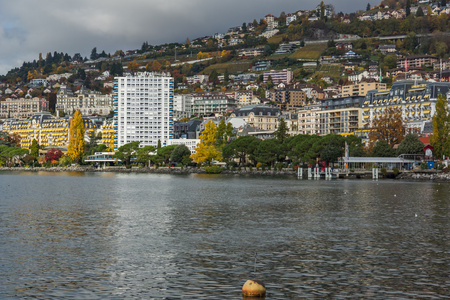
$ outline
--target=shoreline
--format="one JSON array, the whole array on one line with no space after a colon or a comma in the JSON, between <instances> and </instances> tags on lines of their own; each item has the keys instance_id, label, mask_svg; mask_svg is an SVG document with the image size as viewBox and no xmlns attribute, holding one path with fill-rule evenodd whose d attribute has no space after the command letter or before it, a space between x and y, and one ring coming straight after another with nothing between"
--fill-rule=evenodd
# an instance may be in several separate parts
<instances>
[{"instance_id":1,"label":"shoreline","mask_svg":"<svg viewBox=\"0 0 450 300\"><path fill-rule=\"evenodd\" d=\"M5 171L16 172L42 172L40 171L49 172L89 172L134 173L164 174L175 174L179 175L198 174L209 174L202 168L179 168L175 167L143 168L132 168L128 169L124 167L109 167L105 169L86 166L77 166L75 167L52 167L48 168L44 167L38 167L32 168L28 167L0 167L0 172ZM225 169L217 175L223 174L230 175L248 175L271 176L290 176L297 177L297 172L293 170L283 170L279 171L273 170L257 170L253 169L252 171L248 170L229 170ZM217 174L210 174L215 175Z\"/></svg>"},{"instance_id":2,"label":"shoreline","mask_svg":"<svg viewBox=\"0 0 450 300\"><path fill-rule=\"evenodd\" d=\"M192 174L207 174L203 168L180 168L174 167L144 168L132 168L128 169L124 167L117 167L97 168L90 166L75 166L71 167L34 167L0 167L0 172L4 171L11 172L79 172L92 172L96 173L100 172L111 173L138 173L161 174L187 175ZM382 178L379 179L413 180L418 181L450 181L450 173L443 173L439 171L431 170L417 170L413 171L403 172L396 177ZM259 170L244 168L241 170L229 170L225 169L219 174L228 175L239 175L244 176L248 175L255 176L276 176L297 177L297 171L286 169L280 171L276 170ZM366 176L358 177L350 175L350 176L344 178L370 178Z\"/></svg>"}]
</instances>

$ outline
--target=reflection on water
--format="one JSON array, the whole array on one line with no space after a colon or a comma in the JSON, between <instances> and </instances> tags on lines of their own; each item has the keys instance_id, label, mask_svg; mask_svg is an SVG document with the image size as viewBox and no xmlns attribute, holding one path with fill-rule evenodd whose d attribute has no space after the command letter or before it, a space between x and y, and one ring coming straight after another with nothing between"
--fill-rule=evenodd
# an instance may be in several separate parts
<instances>
[{"instance_id":1,"label":"reflection on water","mask_svg":"<svg viewBox=\"0 0 450 300\"><path fill-rule=\"evenodd\" d=\"M1 173L0 178L0 263L0 297L75 298L134 298L241 299L241 288L248 278L261 278L266 284L269 299L318 298L446 298L449 293L448 268L449 184L428 182L368 181L300 181L292 179L197 175L181 176L143 174L83 173Z\"/></svg>"}]
</instances>

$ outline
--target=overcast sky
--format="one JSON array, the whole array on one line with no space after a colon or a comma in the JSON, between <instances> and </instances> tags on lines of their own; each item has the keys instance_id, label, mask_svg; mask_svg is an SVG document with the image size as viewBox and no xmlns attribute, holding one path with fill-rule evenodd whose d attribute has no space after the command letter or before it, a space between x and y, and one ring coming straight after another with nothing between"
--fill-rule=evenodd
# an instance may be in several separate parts
<instances>
[{"instance_id":1,"label":"overcast sky","mask_svg":"<svg viewBox=\"0 0 450 300\"><path fill-rule=\"evenodd\" d=\"M241 25L245 22L250 22L255 19L259 20L269 13L278 16L283 10L285 13L314 9L321 1L297 0L168 0L74 0L70 1L54 0L0 0L0 75L5 75L10 69L21 66L24 61L37 60L40 52L45 59L46 53L56 51L70 54L80 53L84 57L89 57L92 49L96 47L99 54L103 50L112 54L117 50L127 50L140 48L145 41L152 45L174 42L184 42L188 36L191 40L197 37L213 34L217 32L226 32L229 27ZM351 0L329 0L324 3L334 5L336 12L353 12L360 9L365 9L367 2Z\"/></svg>"}]
</instances>

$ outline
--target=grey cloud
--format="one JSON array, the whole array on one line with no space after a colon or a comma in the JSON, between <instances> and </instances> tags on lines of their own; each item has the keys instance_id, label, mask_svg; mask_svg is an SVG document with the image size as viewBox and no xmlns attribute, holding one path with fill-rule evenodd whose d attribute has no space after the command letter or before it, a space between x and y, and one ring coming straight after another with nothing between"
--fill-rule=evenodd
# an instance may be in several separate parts
<instances>
[{"instance_id":1,"label":"grey cloud","mask_svg":"<svg viewBox=\"0 0 450 300\"><path fill-rule=\"evenodd\" d=\"M56 51L70 54L79 53L87 57L93 47L111 53L120 49L124 50L139 48L145 40L154 45L169 42L184 42L187 37L192 38L226 31L230 27L260 19L269 13L279 15L283 10L287 13L302 9L314 9L319 3L303 0L230 0L226 1L204 0L168 0L164 1L146 0L131 0L127 1L109 0L78 0L74 1L44 0L38 1L17 0L13 1L2 1L0 5L0 38L0 74L5 74L11 68L21 66L23 61L30 61L38 58L38 54ZM335 6L336 11L348 12L363 8L367 3L358 2L356 6L354 0L324 1ZM7 27L12 21L15 26Z\"/></svg>"}]
</instances>

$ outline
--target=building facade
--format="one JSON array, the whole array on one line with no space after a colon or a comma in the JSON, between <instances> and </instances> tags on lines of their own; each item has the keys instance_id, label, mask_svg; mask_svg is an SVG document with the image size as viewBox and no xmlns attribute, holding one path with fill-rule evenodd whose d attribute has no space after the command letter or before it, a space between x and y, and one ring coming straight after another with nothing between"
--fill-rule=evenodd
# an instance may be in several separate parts
<instances>
[{"instance_id":1,"label":"building facade","mask_svg":"<svg viewBox=\"0 0 450 300\"><path fill-rule=\"evenodd\" d=\"M16 134L20 136L20 147L25 148L29 148L34 138L41 147L49 149L52 148L67 149L69 142L70 117L60 118L55 118L49 113L38 113L26 120L17 120L11 119L4 122L2 130L11 134ZM83 116L83 121L85 128L85 140L88 141L90 136L97 131L97 125L89 118Z\"/></svg>"},{"instance_id":2,"label":"building facade","mask_svg":"<svg viewBox=\"0 0 450 300\"><path fill-rule=\"evenodd\" d=\"M41 98L34 97L36 98L26 98L14 99L8 98L4 101L0 101L0 118L3 119L11 118L20 119L24 119L28 118L36 113L48 111L48 100Z\"/></svg>"},{"instance_id":3,"label":"building facade","mask_svg":"<svg viewBox=\"0 0 450 300\"><path fill-rule=\"evenodd\" d=\"M269 76L271 78L273 83L275 84L280 83L286 83L288 84L292 82L293 78L293 72L289 70L286 69L282 70L273 70L265 72L264 71L263 79L265 84L269 80Z\"/></svg>"},{"instance_id":4,"label":"building facade","mask_svg":"<svg viewBox=\"0 0 450 300\"><path fill-rule=\"evenodd\" d=\"M174 81L172 77L163 74L143 72L135 75L129 75L115 78L114 109L114 125L115 129L114 146L115 150L124 145L131 142L139 141L141 147L148 146L157 146L159 140L163 146L167 145L169 139L173 139L173 90Z\"/></svg>"},{"instance_id":5,"label":"building facade","mask_svg":"<svg viewBox=\"0 0 450 300\"><path fill-rule=\"evenodd\" d=\"M408 128L412 128L421 133L424 131L425 125L431 121L434 115L437 99L439 94L444 95L448 100L448 95L450 91L450 83L446 82L432 82L396 81L389 90L377 90L369 92L366 96L362 104L364 123L365 128L370 128L374 119L383 116L384 112L389 108L401 110L403 120Z\"/></svg>"},{"instance_id":6,"label":"building facade","mask_svg":"<svg viewBox=\"0 0 450 300\"><path fill-rule=\"evenodd\" d=\"M366 96L367 92L371 90L379 89L381 90L386 89L386 85L385 83L373 82L360 82L362 83L351 85L345 85L341 87L341 95L342 97L355 96Z\"/></svg>"},{"instance_id":7,"label":"building facade","mask_svg":"<svg viewBox=\"0 0 450 300\"><path fill-rule=\"evenodd\" d=\"M239 118L245 121L249 125L257 130L264 131L272 131L272 132L276 130L279 122L280 110L276 108L262 105L250 105L239 109L234 111L230 116L232 118Z\"/></svg>"},{"instance_id":8,"label":"building facade","mask_svg":"<svg viewBox=\"0 0 450 300\"><path fill-rule=\"evenodd\" d=\"M321 101L321 110L317 112L319 114L320 122L320 135L337 134L346 134L353 133L361 128L363 123L362 111L361 105L365 98L361 96L355 96L351 97L347 97L332 99L326 99Z\"/></svg>"},{"instance_id":9,"label":"building facade","mask_svg":"<svg viewBox=\"0 0 450 300\"><path fill-rule=\"evenodd\" d=\"M275 90L270 94L270 100L276 103L278 108L283 111L290 111L301 107L305 105L306 101L306 94L303 90L297 89L281 89Z\"/></svg>"},{"instance_id":10,"label":"building facade","mask_svg":"<svg viewBox=\"0 0 450 300\"><path fill-rule=\"evenodd\" d=\"M209 116L212 114L221 115L225 115L229 112L235 109L237 105L237 101L229 97L223 93L201 93L197 94L192 94L192 114L199 116Z\"/></svg>"},{"instance_id":11,"label":"building facade","mask_svg":"<svg viewBox=\"0 0 450 300\"><path fill-rule=\"evenodd\" d=\"M103 94L97 91L88 91L83 85L81 89L74 93L66 86L61 86L60 90L58 91L57 96L56 109L62 111L67 114L72 114L78 109L82 115L90 115L94 114L103 115L108 115L113 109L113 95Z\"/></svg>"}]
</instances>

